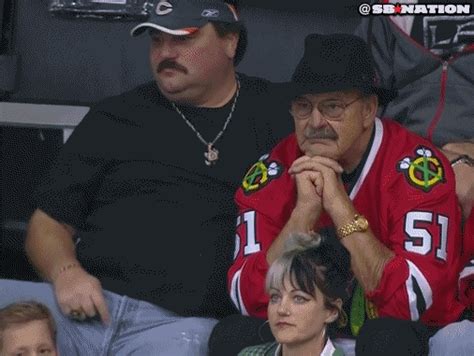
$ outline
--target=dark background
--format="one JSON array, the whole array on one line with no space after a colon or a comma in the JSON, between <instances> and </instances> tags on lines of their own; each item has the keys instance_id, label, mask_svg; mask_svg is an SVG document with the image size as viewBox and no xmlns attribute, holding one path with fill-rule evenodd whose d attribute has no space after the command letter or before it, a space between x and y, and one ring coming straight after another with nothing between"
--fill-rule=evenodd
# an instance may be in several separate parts
<instances>
[{"instance_id":1,"label":"dark background","mask_svg":"<svg viewBox=\"0 0 474 356\"><path fill-rule=\"evenodd\" d=\"M10 51L20 56L20 69L17 74L18 86L9 99L16 101L30 101L92 103L106 96L117 94L151 78L148 62L148 39L146 35L138 38L131 38L128 31L139 22L122 20L70 19L51 15L48 11L48 0L0 0L0 4L16 3L12 21L14 27ZM290 0L286 1L264 0L240 0L240 13L248 28L249 36L248 52L239 67L240 71L276 81L283 81L288 79L303 50L303 38L309 33L351 32L360 19L354 0L318 1Z\"/></svg>"},{"instance_id":2,"label":"dark background","mask_svg":"<svg viewBox=\"0 0 474 356\"><path fill-rule=\"evenodd\" d=\"M16 55L18 59L14 88L6 90L0 86L0 101L78 105L89 105L108 96L118 94L152 78L148 63L148 37L131 38L128 31L140 21L127 19L120 20L75 18L53 15L48 10L49 0L0 0L0 55ZM242 72L276 81L287 81L303 51L303 40L308 33L352 32L360 19L357 10L358 0L319 1L289 0L285 1L265 0L243 0L238 3L241 17L247 25L249 36L249 43L246 55L237 69ZM31 196L34 187L62 145L62 131L53 129L0 127L0 168L1 172L0 231L0 277L35 278L33 271L27 265L23 252L23 240L27 220L34 209Z\"/></svg>"}]
</instances>

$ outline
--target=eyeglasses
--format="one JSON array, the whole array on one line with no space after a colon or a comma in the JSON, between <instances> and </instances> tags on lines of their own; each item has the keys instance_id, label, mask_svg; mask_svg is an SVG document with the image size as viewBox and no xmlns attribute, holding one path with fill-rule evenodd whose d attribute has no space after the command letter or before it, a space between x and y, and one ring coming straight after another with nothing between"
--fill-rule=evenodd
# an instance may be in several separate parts
<instances>
[{"instance_id":1,"label":"eyeglasses","mask_svg":"<svg viewBox=\"0 0 474 356\"><path fill-rule=\"evenodd\" d=\"M319 102L316 107L319 112L325 117L329 120L334 121L338 121L342 120L342 116L347 107L351 105L362 98L361 96L348 103L343 102L342 100L336 99L330 99ZM304 97L298 97L291 102L290 112L294 118L299 119L306 119L310 116L314 109L313 103L308 99Z\"/></svg>"}]
</instances>

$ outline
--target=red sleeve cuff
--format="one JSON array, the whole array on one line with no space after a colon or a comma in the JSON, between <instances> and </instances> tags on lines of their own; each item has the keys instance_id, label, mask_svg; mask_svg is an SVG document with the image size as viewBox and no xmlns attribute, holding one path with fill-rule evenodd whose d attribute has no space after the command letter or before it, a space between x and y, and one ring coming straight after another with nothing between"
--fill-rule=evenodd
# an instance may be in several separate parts
<instances>
[{"instance_id":1,"label":"red sleeve cuff","mask_svg":"<svg viewBox=\"0 0 474 356\"><path fill-rule=\"evenodd\" d=\"M386 304L389 300L400 288L404 284L408 277L408 268L406 260L403 257L395 256L386 265L384 269L378 285L376 289L366 294L368 299L372 301L377 306Z\"/></svg>"}]
</instances>

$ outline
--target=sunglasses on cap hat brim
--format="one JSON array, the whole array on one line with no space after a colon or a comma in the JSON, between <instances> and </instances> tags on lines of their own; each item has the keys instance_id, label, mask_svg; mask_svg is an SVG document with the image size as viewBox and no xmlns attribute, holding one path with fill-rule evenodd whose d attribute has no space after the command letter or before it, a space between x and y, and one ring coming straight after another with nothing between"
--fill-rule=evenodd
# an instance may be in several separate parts
<instances>
[{"instance_id":1,"label":"sunglasses on cap hat brim","mask_svg":"<svg viewBox=\"0 0 474 356\"><path fill-rule=\"evenodd\" d=\"M166 1L160 0L154 9L150 10L148 20L135 26L130 32L133 37L140 35L148 29L153 29L177 36L184 36L194 33L209 22L214 22L235 23L240 21L233 6L222 1L210 0L203 0L199 1L193 0L181 0L178 2L171 0ZM163 11L161 6L166 6L166 11Z\"/></svg>"}]
</instances>

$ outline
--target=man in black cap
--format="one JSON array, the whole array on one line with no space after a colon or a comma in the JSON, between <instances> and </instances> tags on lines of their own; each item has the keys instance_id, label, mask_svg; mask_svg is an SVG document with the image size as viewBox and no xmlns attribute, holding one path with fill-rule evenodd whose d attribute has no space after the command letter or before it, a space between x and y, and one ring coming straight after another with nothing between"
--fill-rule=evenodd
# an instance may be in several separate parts
<instances>
[{"instance_id":1,"label":"man in black cap","mask_svg":"<svg viewBox=\"0 0 474 356\"><path fill-rule=\"evenodd\" d=\"M355 279L348 284L353 299L346 305L348 321L338 330L338 334L354 337L376 320L376 336L372 339L363 332L358 352L369 355L374 350L380 355L421 355L427 353L429 337L435 329L460 319L465 307L455 298L460 255L461 237L458 227L461 219L455 192L454 175L449 162L434 145L391 121L382 122L376 115L379 100L385 100L391 93L377 87L374 68L367 46L361 38L344 34L328 35L311 35L306 38L304 55L294 73L292 80L291 114L294 120L295 134L284 139L268 154L263 156L248 170L235 197L240 213L237 224L237 241L234 254L235 260L228 273L228 285L232 299L243 314L265 319L268 299L264 289L264 281L269 265L282 254L286 242L293 233L310 233L324 231L334 242L347 249ZM219 347L218 338L225 334L226 320L215 328L211 341L212 352ZM284 326L291 333L291 324Z\"/></svg>"},{"instance_id":2,"label":"man in black cap","mask_svg":"<svg viewBox=\"0 0 474 356\"><path fill-rule=\"evenodd\" d=\"M245 50L245 30L233 6L218 0L162 0L153 2L149 19L132 29L132 36L146 31L151 37L150 60L155 81L99 103L82 121L66 144L57 161L38 189L37 208L30 221L26 245L28 256L41 275L52 284L35 284L13 281L0 281L0 305L27 297L38 299L51 309L58 323L58 345L60 353L66 355L206 355L207 338L217 318L235 312L226 292L225 274L231 262L235 220L234 193L238 186L241 172L260 154L273 145L282 135L274 132L275 123L284 122L285 109L277 107L281 101L267 94L273 87L268 82L236 73L234 68Z\"/></svg>"}]
</instances>

